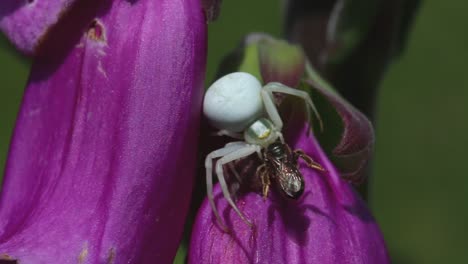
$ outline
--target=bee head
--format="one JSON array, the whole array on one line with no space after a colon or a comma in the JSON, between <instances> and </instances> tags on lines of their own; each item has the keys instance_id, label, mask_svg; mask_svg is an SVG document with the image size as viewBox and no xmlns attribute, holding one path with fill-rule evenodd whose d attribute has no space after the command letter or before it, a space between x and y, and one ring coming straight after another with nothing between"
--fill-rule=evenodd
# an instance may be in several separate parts
<instances>
[{"instance_id":1,"label":"bee head","mask_svg":"<svg viewBox=\"0 0 468 264\"><path fill-rule=\"evenodd\" d=\"M282 157L285 153L286 151L285 146L283 143L277 142L275 142L271 144L267 147L267 152L269 153L274 157Z\"/></svg>"}]
</instances>

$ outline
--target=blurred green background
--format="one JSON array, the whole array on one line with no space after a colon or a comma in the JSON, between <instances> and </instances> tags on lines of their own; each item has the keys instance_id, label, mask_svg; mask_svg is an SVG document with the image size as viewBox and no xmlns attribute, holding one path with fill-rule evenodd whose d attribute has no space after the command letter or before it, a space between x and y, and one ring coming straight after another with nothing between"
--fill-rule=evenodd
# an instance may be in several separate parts
<instances>
[{"instance_id":1,"label":"blurred green background","mask_svg":"<svg viewBox=\"0 0 468 264\"><path fill-rule=\"evenodd\" d=\"M410 34L407 47L402 57L391 66L379 90L376 124L377 134L376 154L371 185L370 205L383 231L394 263L398 264L417 263L468 263L468 233L465 229L468 223L468 81L468 33L465 19L468 2L455 0L443 1L423 1ZM282 28L280 4L272 5L272 0L240 1L224 1L221 17L209 27L209 51L207 81L211 81L220 58L235 47L247 32L260 31L279 36ZM0 35L0 163L3 167L14 122L28 74L30 63L15 52L4 37Z\"/></svg>"}]
</instances>

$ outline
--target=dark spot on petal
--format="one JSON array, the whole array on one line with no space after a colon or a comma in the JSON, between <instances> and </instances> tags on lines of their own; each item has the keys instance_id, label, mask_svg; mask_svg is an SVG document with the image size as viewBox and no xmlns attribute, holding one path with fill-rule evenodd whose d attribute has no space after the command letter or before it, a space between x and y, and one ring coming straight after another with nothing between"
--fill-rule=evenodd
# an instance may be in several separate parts
<instances>
[{"instance_id":1,"label":"dark spot on petal","mask_svg":"<svg viewBox=\"0 0 468 264\"><path fill-rule=\"evenodd\" d=\"M0 254L0 264L16 264L20 263L18 261L13 259L13 258L6 254Z\"/></svg>"},{"instance_id":2,"label":"dark spot on petal","mask_svg":"<svg viewBox=\"0 0 468 264\"><path fill-rule=\"evenodd\" d=\"M89 244L85 243L82 250L79 255L78 258L78 262L79 264L84 263L89 253L88 249L88 245Z\"/></svg>"},{"instance_id":3,"label":"dark spot on petal","mask_svg":"<svg viewBox=\"0 0 468 264\"><path fill-rule=\"evenodd\" d=\"M27 3L30 4L34 3L34 0L26 0Z\"/></svg>"},{"instance_id":4,"label":"dark spot on petal","mask_svg":"<svg viewBox=\"0 0 468 264\"><path fill-rule=\"evenodd\" d=\"M105 40L105 30L103 24L96 19L94 19L89 26L87 31L87 35L89 39L97 41L100 41L104 42Z\"/></svg>"},{"instance_id":5,"label":"dark spot on petal","mask_svg":"<svg viewBox=\"0 0 468 264\"><path fill-rule=\"evenodd\" d=\"M115 250L112 246L112 249L111 247L108 254L107 263L107 264L111 264L114 263L115 257Z\"/></svg>"}]
</instances>

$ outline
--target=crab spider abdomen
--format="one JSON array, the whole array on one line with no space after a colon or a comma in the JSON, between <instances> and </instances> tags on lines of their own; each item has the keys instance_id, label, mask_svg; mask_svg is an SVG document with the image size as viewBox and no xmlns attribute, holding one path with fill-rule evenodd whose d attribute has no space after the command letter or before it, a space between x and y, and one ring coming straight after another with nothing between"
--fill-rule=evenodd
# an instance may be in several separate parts
<instances>
[{"instance_id":1,"label":"crab spider abdomen","mask_svg":"<svg viewBox=\"0 0 468 264\"><path fill-rule=\"evenodd\" d=\"M205 94L203 106L204 113L213 126L219 129L234 132L240 132L244 130L263 114L263 102L261 96L261 92L262 86L258 79L252 75L244 72L236 72L226 75L219 79L210 86Z\"/></svg>"}]
</instances>

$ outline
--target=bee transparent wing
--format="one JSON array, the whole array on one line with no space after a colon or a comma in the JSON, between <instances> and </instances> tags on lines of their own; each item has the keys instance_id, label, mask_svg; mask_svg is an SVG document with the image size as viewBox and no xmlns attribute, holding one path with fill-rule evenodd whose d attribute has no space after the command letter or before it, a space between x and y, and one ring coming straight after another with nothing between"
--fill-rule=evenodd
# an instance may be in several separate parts
<instances>
[{"instance_id":1,"label":"bee transparent wing","mask_svg":"<svg viewBox=\"0 0 468 264\"><path fill-rule=\"evenodd\" d=\"M281 172L277 174L277 179L283 192L289 197L295 199L299 198L302 194L304 190L304 182L302 174L300 173L298 169L292 166L284 166L283 164L283 168Z\"/></svg>"},{"instance_id":2,"label":"bee transparent wing","mask_svg":"<svg viewBox=\"0 0 468 264\"><path fill-rule=\"evenodd\" d=\"M280 177L281 172L284 170L284 163L279 160L275 159L271 159L269 165L270 163L269 169L272 170L274 177Z\"/></svg>"}]
</instances>

